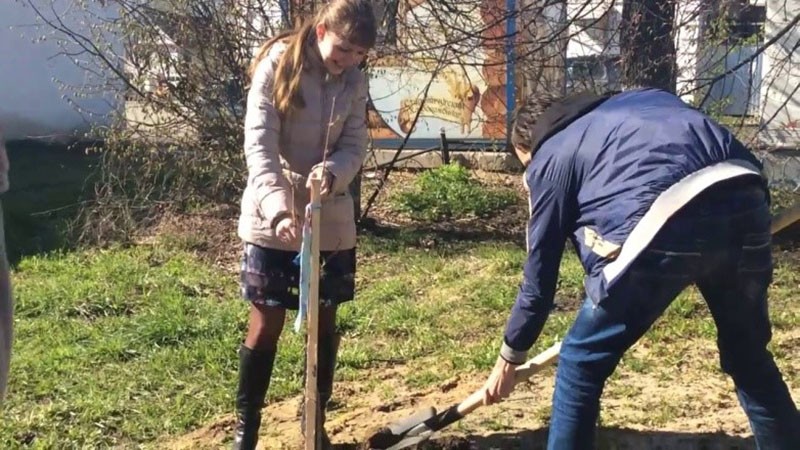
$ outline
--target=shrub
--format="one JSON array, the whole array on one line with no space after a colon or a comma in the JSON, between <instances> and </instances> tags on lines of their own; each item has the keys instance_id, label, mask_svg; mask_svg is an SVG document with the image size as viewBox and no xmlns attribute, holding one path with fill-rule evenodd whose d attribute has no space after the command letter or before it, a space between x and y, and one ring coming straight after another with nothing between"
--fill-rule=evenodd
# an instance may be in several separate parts
<instances>
[{"instance_id":1,"label":"shrub","mask_svg":"<svg viewBox=\"0 0 800 450\"><path fill-rule=\"evenodd\" d=\"M411 189L397 193L391 199L393 205L397 210L409 214L414 220L432 221L473 217L485 217L516 202L516 194L509 189L500 189L487 187L471 176L467 169L456 163L445 165L423 172L415 181Z\"/></svg>"}]
</instances>

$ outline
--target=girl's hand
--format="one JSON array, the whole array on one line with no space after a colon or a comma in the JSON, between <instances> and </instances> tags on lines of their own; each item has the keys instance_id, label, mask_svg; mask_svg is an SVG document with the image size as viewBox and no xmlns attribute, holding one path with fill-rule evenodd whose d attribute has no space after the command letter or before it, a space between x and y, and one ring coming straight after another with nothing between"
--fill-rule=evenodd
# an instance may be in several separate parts
<instances>
[{"instance_id":1,"label":"girl's hand","mask_svg":"<svg viewBox=\"0 0 800 450\"><path fill-rule=\"evenodd\" d=\"M295 241L297 238L297 227L295 221L290 217L285 217L279 221L275 228L277 237L287 243Z\"/></svg>"},{"instance_id":2,"label":"girl's hand","mask_svg":"<svg viewBox=\"0 0 800 450\"><path fill-rule=\"evenodd\" d=\"M306 185L307 189L311 189L311 180L321 180L320 189L320 196L324 196L329 194L333 181L333 177L331 173L322 166L316 166L310 173L307 180Z\"/></svg>"}]
</instances>

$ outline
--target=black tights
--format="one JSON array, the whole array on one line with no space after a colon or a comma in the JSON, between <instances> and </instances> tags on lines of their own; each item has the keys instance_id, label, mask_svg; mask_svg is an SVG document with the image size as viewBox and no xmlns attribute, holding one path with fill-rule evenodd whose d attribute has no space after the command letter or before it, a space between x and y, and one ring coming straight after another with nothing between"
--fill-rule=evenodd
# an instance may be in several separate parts
<instances>
[{"instance_id":1,"label":"black tights","mask_svg":"<svg viewBox=\"0 0 800 450\"><path fill-rule=\"evenodd\" d=\"M248 329L244 345L252 350L276 352L277 348L277 343L284 326L286 309L279 307L251 304ZM320 306L319 311L319 336L326 336L333 335L336 330L336 320L337 306L325 307Z\"/></svg>"}]
</instances>

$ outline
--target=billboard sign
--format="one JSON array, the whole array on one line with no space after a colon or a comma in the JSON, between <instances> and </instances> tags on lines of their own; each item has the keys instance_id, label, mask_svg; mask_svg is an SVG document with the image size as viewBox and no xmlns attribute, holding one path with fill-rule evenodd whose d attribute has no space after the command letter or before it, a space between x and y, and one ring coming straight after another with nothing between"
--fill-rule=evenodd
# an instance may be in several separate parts
<instances>
[{"instance_id":1,"label":"billboard sign","mask_svg":"<svg viewBox=\"0 0 800 450\"><path fill-rule=\"evenodd\" d=\"M449 139L505 141L507 113L506 103L507 89L505 43L506 25L503 19L505 0L478 0L453 4L445 4L431 0L408 0L399 7L394 27L397 31L394 42L384 45L379 56L370 60L370 132L373 139L402 139L409 133L409 140L439 139L442 128Z\"/></svg>"}]
</instances>

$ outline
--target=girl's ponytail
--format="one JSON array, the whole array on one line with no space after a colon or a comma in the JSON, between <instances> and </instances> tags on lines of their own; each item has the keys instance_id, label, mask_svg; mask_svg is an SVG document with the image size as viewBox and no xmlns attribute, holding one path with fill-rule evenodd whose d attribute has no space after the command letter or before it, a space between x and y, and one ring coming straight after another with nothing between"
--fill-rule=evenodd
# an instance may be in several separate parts
<instances>
[{"instance_id":1,"label":"girl's ponytail","mask_svg":"<svg viewBox=\"0 0 800 450\"><path fill-rule=\"evenodd\" d=\"M294 108L303 108L305 104L299 91L301 78L306 61L305 51L309 36L314 26L315 21L307 21L300 25L290 38L286 50L281 56L277 64L273 97L274 105L283 117L289 116Z\"/></svg>"}]
</instances>

